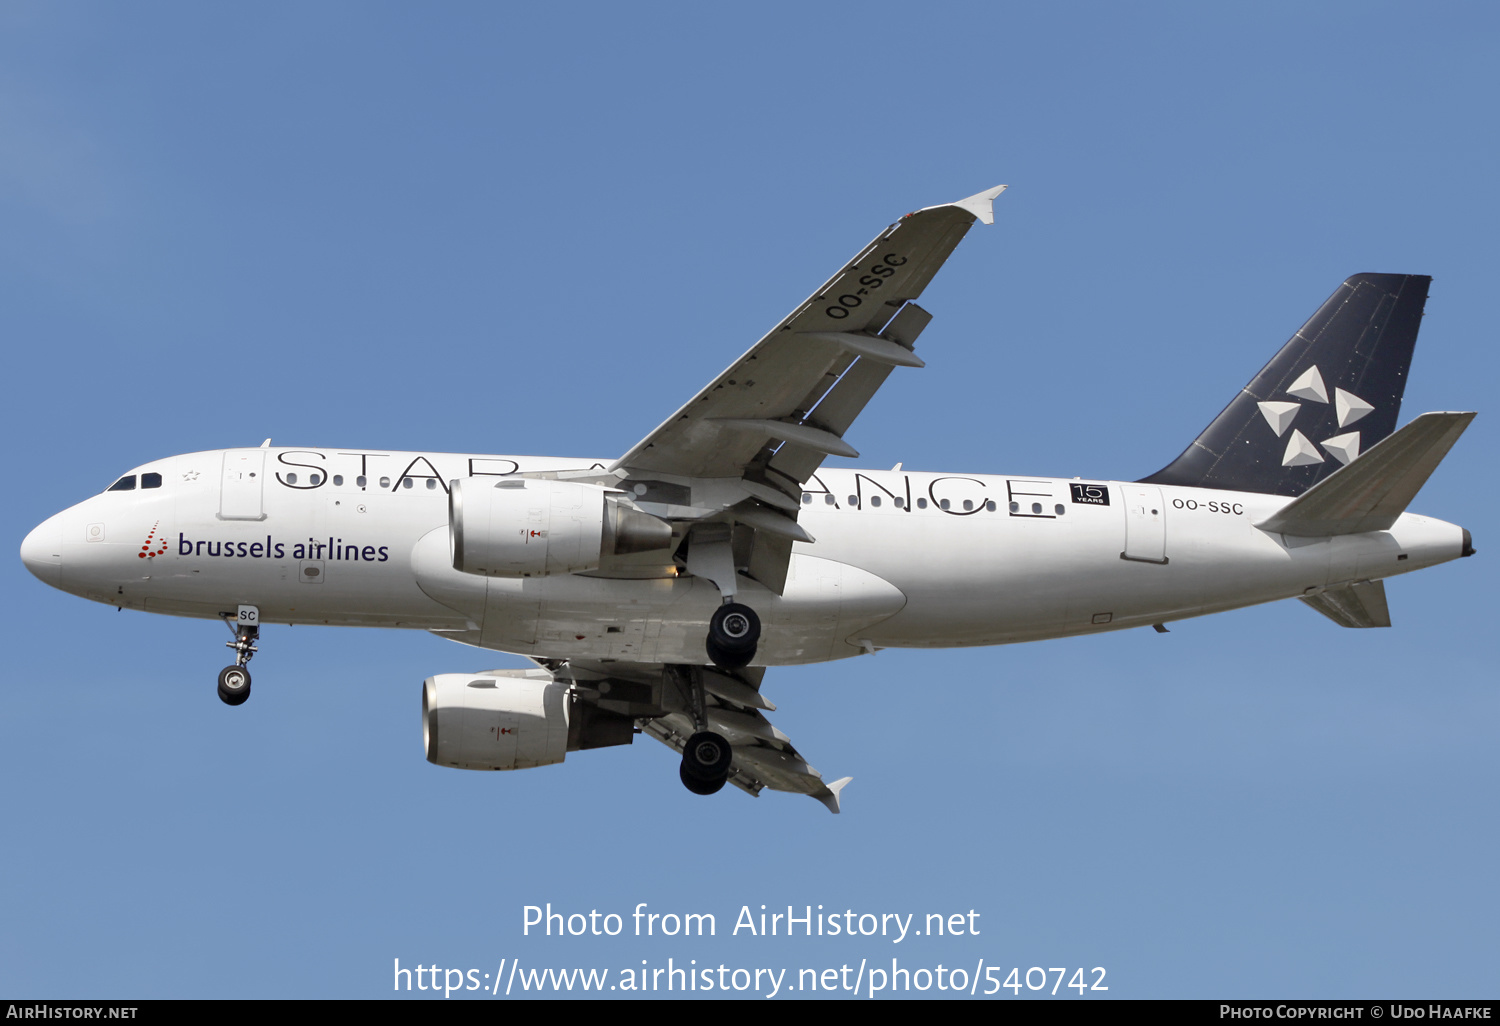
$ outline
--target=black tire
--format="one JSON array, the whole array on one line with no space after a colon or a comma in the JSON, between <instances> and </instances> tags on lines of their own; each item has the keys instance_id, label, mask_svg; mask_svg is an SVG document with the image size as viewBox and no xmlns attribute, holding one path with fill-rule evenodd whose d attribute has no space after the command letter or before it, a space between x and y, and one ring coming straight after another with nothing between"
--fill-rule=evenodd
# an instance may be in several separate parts
<instances>
[{"instance_id":1,"label":"black tire","mask_svg":"<svg viewBox=\"0 0 1500 1026\"><path fill-rule=\"evenodd\" d=\"M251 678L247 668L240 666L229 666L221 670L218 679L218 696L226 705L235 706L241 705L248 699L251 688Z\"/></svg>"},{"instance_id":2,"label":"black tire","mask_svg":"<svg viewBox=\"0 0 1500 1026\"><path fill-rule=\"evenodd\" d=\"M685 766L680 768L680 778L685 787L694 794L703 795L711 795L722 789L725 783L724 779L711 782L700 780L689 775Z\"/></svg>"},{"instance_id":3,"label":"black tire","mask_svg":"<svg viewBox=\"0 0 1500 1026\"><path fill-rule=\"evenodd\" d=\"M731 602L721 605L714 613L710 620L709 637L721 651L728 653L754 652L761 632L761 626L758 616L753 609L743 604Z\"/></svg>"},{"instance_id":4,"label":"black tire","mask_svg":"<svg viewBox=\"0 0 1500 1026\"><path fill-rule=\"evenodd\" d=\"M712 616L705 646L708 657L714 665L732 669L748 665L755 655L761 630L759 618L751 607L736 603L729 603L720 606Z\"/></svg>"},{"instance_id":5,"label":"black tire","mask_svg":"<svg viewBox=\"0 0 1500 1026\"><path fill-rule=\"evenodd\" d=\"M710 663L724 669L737 669L748 665L755 652L747 654L733 654L725 652L716 647L712 638L707 638L705 647L707 656Z\"/></svg>"},{"instance_id":6,"label":"black tire","mask_svg":"<svg viewBox=\"0 0 1500 1026\"><path fill-rule=\"evenodd\" d=\"M727 778L733 758L733 750L726 738L716 733L705 731L692 734L684 748L681 771L684 777L691 777L699 781L721 784Z\"/></svg>"}]
</instances>

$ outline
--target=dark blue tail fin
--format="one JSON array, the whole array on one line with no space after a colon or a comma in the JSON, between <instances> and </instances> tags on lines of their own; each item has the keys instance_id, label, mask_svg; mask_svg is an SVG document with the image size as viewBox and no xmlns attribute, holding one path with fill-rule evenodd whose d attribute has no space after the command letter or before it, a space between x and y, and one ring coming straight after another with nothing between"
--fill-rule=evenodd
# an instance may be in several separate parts
<instances>
[{"instance_id":1,"label":"dark blue tail fin","mask_svg":"<svg viewBox=\"0 0 1500 1026\"><path fill-rule=\"evenodd\" d=\"M1215 488L1297 496L1392 433L1395 427L1430 281L1429 276L1363 273L1349 277L1179 458L1141 482Z\"/></svg>"}]
</instances>

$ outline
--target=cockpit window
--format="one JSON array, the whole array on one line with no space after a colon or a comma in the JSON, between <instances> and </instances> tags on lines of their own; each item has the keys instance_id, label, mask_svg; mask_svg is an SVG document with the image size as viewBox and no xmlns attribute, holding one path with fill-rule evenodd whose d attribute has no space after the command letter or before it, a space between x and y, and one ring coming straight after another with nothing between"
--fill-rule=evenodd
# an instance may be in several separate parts
<instances>
[{"instance_id":1,"label":"cockpit window","mask_svg":"<svg viewBox=\"0 0 1500 1026\"><path fill-rule=\"evenodd\" d=\"M107 489L107 491L126 491L135 489L137 479L135 475L128 475L121 478Z\"/></svg>"},{"instance_id":2,"label":"cockpit window","mask_svg":"<svg viewBox=\"0 0 1500 1026\"><path fill-rule=\"evenodd\" d=\"M141 485L142 489L159 488L162 484L162 478L161 474L152 472L141 474Z\"/></svg>"}]
</instances>

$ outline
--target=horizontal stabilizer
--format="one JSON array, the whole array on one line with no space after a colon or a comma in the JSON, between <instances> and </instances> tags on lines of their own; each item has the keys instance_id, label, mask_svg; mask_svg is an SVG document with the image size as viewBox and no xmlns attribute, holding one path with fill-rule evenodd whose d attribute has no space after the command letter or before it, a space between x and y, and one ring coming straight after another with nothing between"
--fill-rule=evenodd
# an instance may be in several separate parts
<instances>
[{"instance_id":1,"label":"horizontal stabilizer","mask_svg":"<svg viewBox=\"0 0 1500 1026\"><path fill-rule=\"evenodd\" d=\"M1391 624L1383 580L1355 582L1341 585L1300 597L1304 603L1343 627L1364 628L1389 627Z\"/></svg>"},{"instance_id":2,"label":"horizontal stabilizer","mask_svg":"<svg viewBox=\"0 0 1500 1026\"><path fill-rule=\"evenodd\" d=\"M1303 537L1322 537L1390 529L1475 416L1474 412L1435 412L1422 415L1298 497L1273 516L1255 525L1263 531Z\"/></svg>"}]
</instances>

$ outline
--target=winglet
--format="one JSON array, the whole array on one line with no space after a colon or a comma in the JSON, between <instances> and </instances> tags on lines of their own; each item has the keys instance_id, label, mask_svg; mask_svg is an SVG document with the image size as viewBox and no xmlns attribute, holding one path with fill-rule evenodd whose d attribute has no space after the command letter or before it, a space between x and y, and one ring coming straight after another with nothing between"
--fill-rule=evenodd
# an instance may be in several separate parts
<instances>
[{"instance_id":1,"label":"winglet","mask_svg":"<svg viewBox=\"0 0 1500 1026\"><path fill-rule=\"evenodd\" d=\"M844 777L827 785L825 794L813 795L833 813L837 814L841 811L839 795L842 789L852 781L852 777Z\"/></svg>"},{"instance_id":2,"label":"winglet","mask_svg":"<svg viewBox=\"0 0 1500 1026\"><path fill-rule=\"evenodd\" d=\"M961 208L973 214L986 225L994 223L993 208L993 200L1009 186L1000 185L993 188L947 205Z\"/></svg>"}]
</instances>

